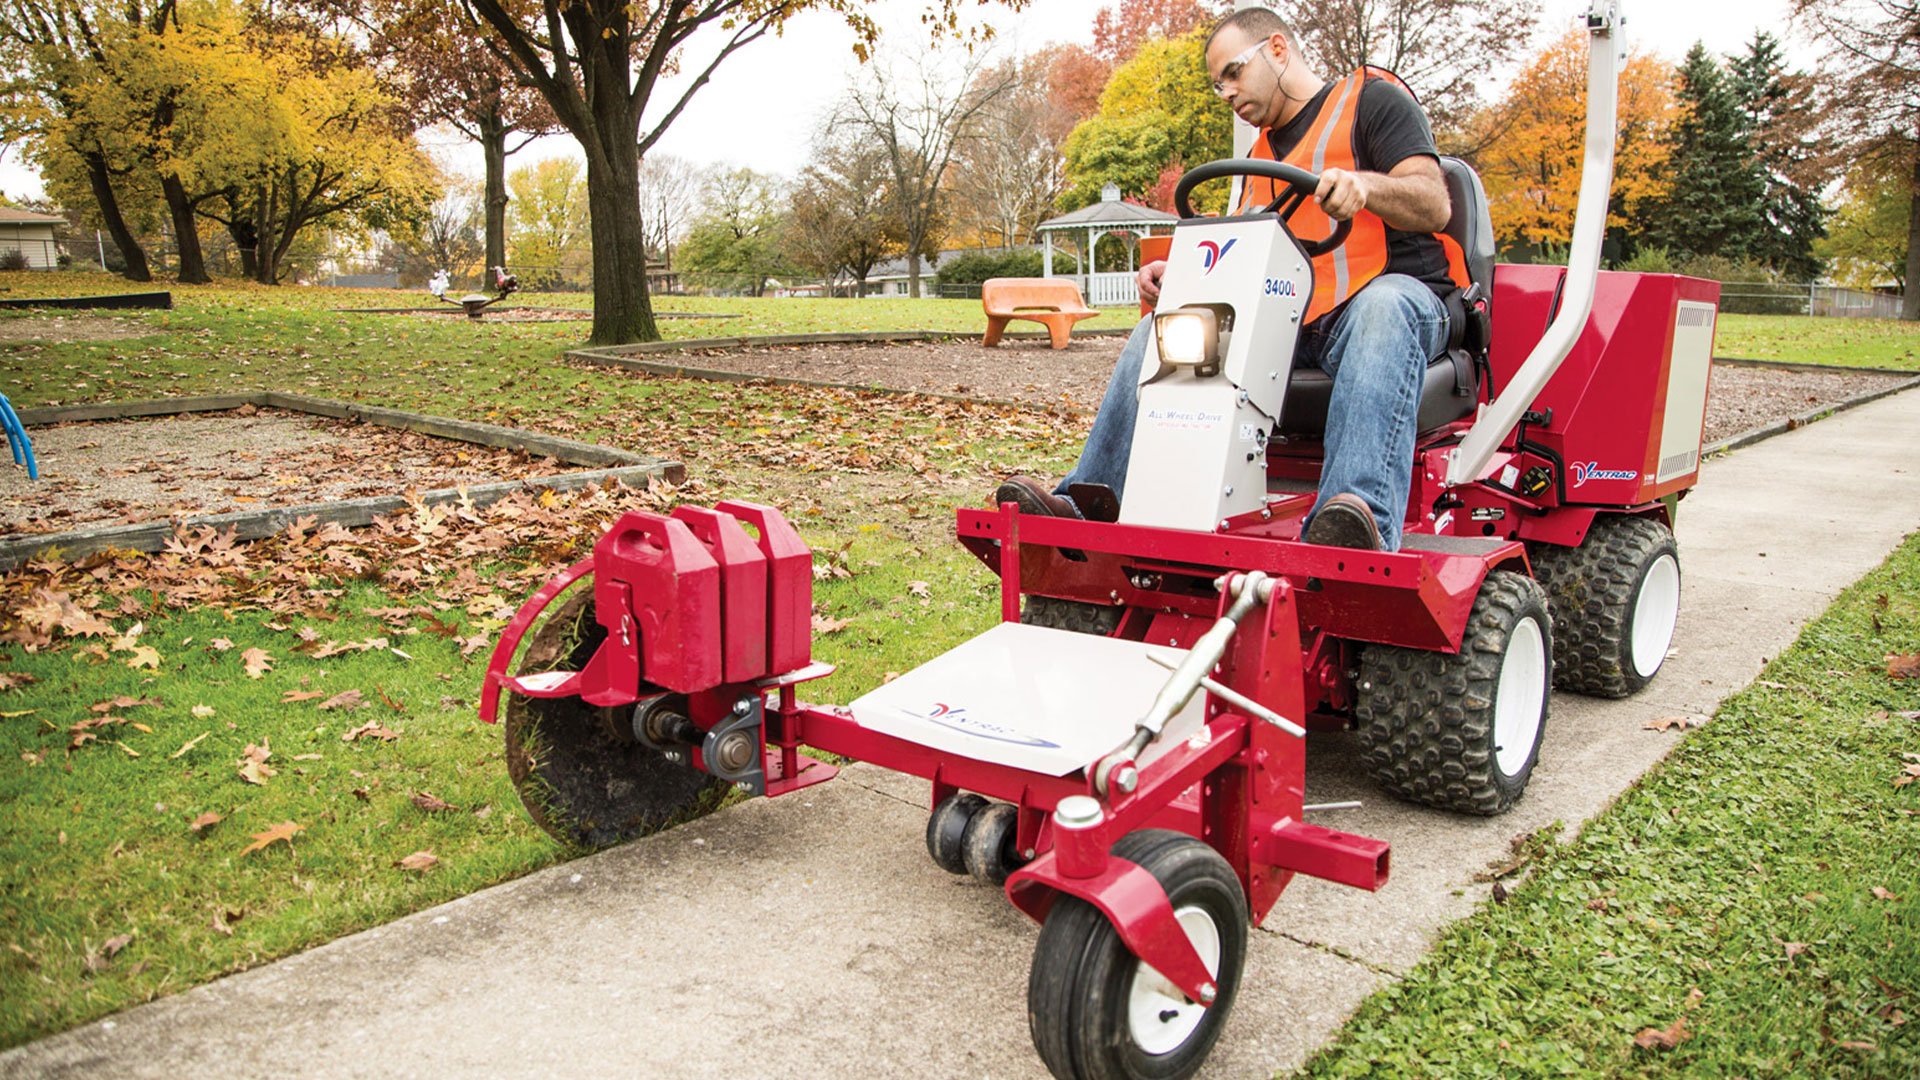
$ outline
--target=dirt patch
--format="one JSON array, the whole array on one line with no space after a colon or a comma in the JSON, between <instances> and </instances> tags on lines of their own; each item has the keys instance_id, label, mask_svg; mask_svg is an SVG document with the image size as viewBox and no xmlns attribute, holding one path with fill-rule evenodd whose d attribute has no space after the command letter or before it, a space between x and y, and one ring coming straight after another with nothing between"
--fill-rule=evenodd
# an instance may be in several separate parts
<instances>
[{"instance_id":1,"label":"dirt patch","mask_svg":"<svg viewBox=\"0 0 1920 1080\"><path fill-rule=\"evenodd\" d=\"M933 342L826 344L676 351L644 357L659 362L781 379L798 379L1092 410L1097 409L1123 341L1117 337L1075 338L1066 350L1053 350L1043 341L1007 341L989 350L973 338ZM1714 366L1704 441L1714 441L1900 383L1908 376L1841 370L1824 371L1723 364Z\"/></svg>"},{"instance_id":2,"label":"dirt patch","mask_svg":"<svg viewBox=\"0 0 1920 1080\"><path fill-rule=\"evenodd\" d=\"M565 322L590 320L593 312L574 309L542 308L503 308L498 310L488 309L483 312L480 322ZM429 309L407 313L417 317L443 319L451 318L465 319L464 312L453 308L443 310Z\"/></svg>"},{"instance_id":3,"label":"dirt patch","mask_svg":"<svg viewBox=\"0 0 1920 1080\"><path fill-rule=\"evenodd\" d=\"M143 322L138 320L85 315L34 315L30 316L0 318L0 342L35 341L62 342L118 339L146 335L154 332Z\"/></svg>"},{"instance_id":4,"label":"dirt patch","mask_svg":"<svg viewBox=\"0 0 1920 1080\"><path fill-rule=\"evenodd\" d=\"M73 423L30 429L41 478L30 482L23 468L0 468L0 535L52 532L153 521L172 517L318 503L548 475L567 470L552 459L384 427L284 411L247 409L147 419Z\"/></svg>"}]
</instances>

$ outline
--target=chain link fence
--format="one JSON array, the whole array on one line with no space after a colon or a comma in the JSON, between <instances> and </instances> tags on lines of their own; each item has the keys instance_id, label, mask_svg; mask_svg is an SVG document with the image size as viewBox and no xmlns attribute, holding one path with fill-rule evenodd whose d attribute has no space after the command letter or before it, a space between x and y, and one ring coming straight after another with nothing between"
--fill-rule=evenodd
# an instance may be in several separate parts
<instances>
[{"instance_id":1,"label":"chain link fence","mask_svg":"<svg viewBox=\"0 0 1920 1080\"><path fill-rule=\"evenodd\" d=\"M1897 319L1901 317L1902 296L1840 287L1807 283L1722 281L1720 310L1725 313L1748 314L1808 315L1812 316Z\"/></svg>"}]
</instances>

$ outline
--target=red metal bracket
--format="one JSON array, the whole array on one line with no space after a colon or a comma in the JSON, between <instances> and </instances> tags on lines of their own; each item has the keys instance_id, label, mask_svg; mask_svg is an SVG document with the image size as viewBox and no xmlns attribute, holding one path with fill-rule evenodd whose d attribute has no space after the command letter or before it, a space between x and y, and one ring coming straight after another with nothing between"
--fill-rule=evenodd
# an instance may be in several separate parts
<instances>
[{"instance_id":1,"label":"red metal bracket","mask_svg":"<svg viewBox=\"0 0 1920 1080\"><path fill-rule=\"evenodd\" d=\"M1334 830L1287 818L1260 820L1265 815L1255 815L1254 854L1259 861L1311 876L1370 891L1376 891L1386 883L1389 874L1390 846L1387 842Z\"/></svg>"},{"instance_id":2,"label":"red metal bracket","mask_svg":"<svg viewBox=\"0 0 1920 1080\"><path fill-rule=\"evenodd\" d=\"M490 656L481 691L480 718L488 724L497 723L497 710L502 682L507 678L506 671L527 630L546 607L563 591L591 571L594 564L591 558L575 564L552 579L525 602L503 630L500 638Z\"/></svg>"},{"instance_id":3,"label":"red metal bracket","mask_svg":"<svg viewBox=\"0 0 1920 1080\"><path fill-rule=\"evenodd\" d=\"M1214 996L1214 980L1178 921L1165 891L1153 875L1133 862L1109 856L1101 873L1092 877L1071 877L1061 872L1051 851L1011 875L1004 889L1012 903L1038 922L1043 921L1057 892L1075 896L1095 906L1104 914L1129 950L1194 1001L1210 1005Z\"/></svg>"}]
</instances>

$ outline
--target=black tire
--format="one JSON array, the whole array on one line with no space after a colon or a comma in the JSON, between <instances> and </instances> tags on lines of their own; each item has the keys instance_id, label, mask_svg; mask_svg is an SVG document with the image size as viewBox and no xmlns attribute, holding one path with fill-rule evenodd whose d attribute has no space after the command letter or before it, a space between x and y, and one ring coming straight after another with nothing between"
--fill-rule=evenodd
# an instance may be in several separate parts
<instances>
[{"instance_id":1,"label":"black tire","mask_svg":"<svg viewBox=\"0 0 1920 1080\"><path fill-rule=\"evenodd\" d=\"M505 697L503 727L510 777L536 824L565 845L593 850L634 839L700 816L716 808L729 790L727 782L671 760L632 737L629 708L596 708L575 697L536 699L509 692ZM606 631L595 621L592 589L583 587L551 613L528 643L517 675L550 670L582 670L604 637Z\"/></svg>"},{"instance_id":2,"label":"black tire","mask_svg":"<svg viewBox=\"0 0 1920 1080\"><path fill-rule=\"evenodd\" d=\"M1474 603L1460 650L1452 654L1370 644L1361 653L1356 705L1357 739L1367 765L1387 793L1438 809L1481 815L1503 814L1522 796L1535 764L1546 720L1553 641L1544 590L1530 577L1505 570L1489 573ZM1519 731L1525 754L1503 747L1501 737ZM1509 694L1506 731L1500 729L1502 689ZM1529 703L1538 694L1537 717ZM1523 733L1530 720L1531 739Z\"/></svg>"},{"instance_id":3,"label":"black tire","mask_svg":"<svg viewBox=\"0 0 1920 1080\"><path fill-rule=\"evenodd\" d=\"M1119 624L1125 609L1118 606L1103 605L1043 596L1028 596L1021 615L1021 623L1100 636L1110 636Z\"/></svg>"},{"instance_id":4,"label":"black tire","mask_svg":"<svg viewBox=\"0 0 1920 1080\"><path fill-rule=\"evenodd\" d=\"M941 801L930 814L926 831L926 846L932 861L943 870L958 875L968 873L964 858L963 841L969 821L982 809L988 805L988 801L975 793L957 792Z\"/></svg>"},{"instance_id":5,"label":"black tire","mask_svg":"<svg viewBox=\"0 0 1920 1080\"><path fill-rule=\"evenodd\" d=\"M1122 838L1112 849L1114 855L1140 865L1157 879L1184 920L1203 916L1217 935L1216 1001L1204 1010L1183 1001L1166 1003L1177 1008L1175 1017L1160 1013L1160 1022L1179 1025L1152 1035L1178 1039L1171 1047L1156 1053L1143 1046L1128 1012L1136 978L1158 980L1126 947L1104 915L1093 904L1065 895L1055 901L1041 929L1030 973L1028 1010L1030 1031L1039 1056L1058 1080L1178 1080L1192 1075L1201 1067L1228 1019L1243 969L1248 935L1248 913L1243 889L1226 861L1208 845L1183 833L1145 829Z\"/></svg>"},{"instance_id":6,"label":"black tire","mask_svg":"<svg viewBox=\"0 0 1920 1080\"><path fill-rule=\"evenodd\" d=\"M1533 567L1548 596L1556 639L1554 677L1558 688L1605 698L1624 698L1644 688L1662 667L1678 613L1680 575L1677 548L1672 532L1661 522L1645 518L1613 516L1597 519L1580 545L1572 548L1535 544L1530 552Z\"/></svg>"},{"instance_id":7,"label":"black tire","mask_svg":"<svg viewBox=\"0 0 1920 1080\"><path fill-rule=\"evenodd\" d=\"M966 826L962 842L963 862L966 872L981 882L998 887L1004 884L1010 875L1026 861L1017 848L1019 808L1007 803L991 803L972 815Z\"/></svg>"}]
</instances>

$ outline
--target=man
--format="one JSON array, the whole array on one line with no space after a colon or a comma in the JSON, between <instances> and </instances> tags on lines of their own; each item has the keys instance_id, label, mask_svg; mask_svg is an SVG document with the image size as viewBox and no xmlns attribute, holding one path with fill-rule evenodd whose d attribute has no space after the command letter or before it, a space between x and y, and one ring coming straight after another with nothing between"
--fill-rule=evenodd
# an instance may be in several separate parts
<instances>
[{"instance_id":1,"label":"man","mask_svg":"<svg viewBox=\"0 0 1920 1080\"><path fill-rule=\"evenodd\" d=\"M1468 283L1457 246L1436 234L1447 225L1451 206L1427 119L1400 80L1379 69L1366 69L1334 83L1323 79L1304 64L1290 28L1269 9L1238 10L1215 26L1204 54L1215 90L1241 119L1259 129L1252 156L1288 162L1321 175L1315 199L1296 211L1290 226L1306 242L1330 234L1335 220L1354 222L1347 244L1313 260L1315 291L1306 313L1297 361L1316 363L1334 379L1324 436L1325 457L1318 497L1302 537L1310 543L1397 551L1409 492L1420 390L1428 361L1444 351L1449 321L1443 296ZM1075 483L1104 484L1121 496L1134 427L1139 372L1151 337L1151 319L1145 319L1126 344L1077 467L1051 492L1032 478L1013 476L996 492L996 502L1015 501L1024 513L1081 516L1066 492ZM1165 262L1143 266L1137 280L1144 299L1156 300ZM1269 182L1249 178L1242 211L1258 209L1273 198Z\"/></svg>"}]
</instances>

